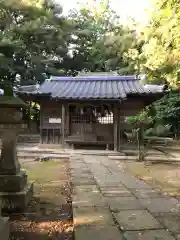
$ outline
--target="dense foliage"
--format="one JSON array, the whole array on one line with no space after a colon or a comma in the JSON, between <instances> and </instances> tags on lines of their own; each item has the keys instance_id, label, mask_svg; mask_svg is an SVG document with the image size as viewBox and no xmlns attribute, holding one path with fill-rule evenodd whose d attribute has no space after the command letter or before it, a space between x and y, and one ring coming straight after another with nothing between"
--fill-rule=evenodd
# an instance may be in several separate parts
<instances>
[{"instance_id":1,"label":"dense foliage","mask_svg":"<svg viewBox=\"0 0 180 240\"><path fill-rule=\"evenodd\" d=\"M162 82L166 81L172 85L177 85L180 81L180 36L179 31L180 19L179 0L154 0L154 7L151 15L150 20L148 25L143 31L142 37L145 43L143 47L143 52L141 55L141 68L147 75L149 80L155 82Z\"/></svg>"},{"instance_id":2,"label":"dense foliage","mask_svg":"<svg viewBox=\"0 0 180 240\"><path fill-rule=\"evenodd\" d=\"M178 90L172 90L159 100L153 103L151 106L147 107L135 116L134 116L127 118L127 122L135 129L139 127L145 126L145 134L148 135L166 136L169 135L176 137L180 137L180 91Z\"/></svg>"},{"instance_id":3,"label":"dense foliage","mask_svg":"<svg viewBox=\"0 0 180 240\"><path fill-rule=\"evenodd\" d=\"M142 29L140 35L136 26L128 27L121 24L121 18L110 7L109 1L105 0L99 1L92 0L94 3L87 4L92 1L84 1L79 10L72 10L68 16L63 17L63 10L55 1L37 0L1 0L0 6L0 87L9 86L13 86L19 84L29 84L43 81L46 76L53 75L76 75L79 71L104 72L116 71L120 74L134 74L145 73L149 81L162 83L167 82L173 85L177 85L179 81L179 67L180 57L179 50L180 46L179 25L180 13L177 0L154 0L154 10L151 15L148 26Z\"/></svg>"},{"instance_id":4,"label":"dense foliage","mask_svg":"<svg viewBox=\"0 0 180 240\"><path fill-rule=\"evenodd\" d=\"M19 84L32 84L43 81L47 75L75 75L80 71L118 71L121 73L131 74L140 71L137 67L137 59L141 50L142 43L137 38L135 31L121 25L119 21L119 17L114 13L106 1L101 1L100 5L97 4L92 10L90 7L82 7L79 11L73 10L69 16L63 17L62 10L55 2L39 0L30 1L26 0L2 0L0 3L0 87L3 88L16 86Z\"/></svg>"},{"instance_id":5,"label":"dense foliage","mask_svg":"<svg viewBox=\"0 0 180 240\"><path fill-rule=\"evenodd\" d=\"M78 12L77 10L72 12L69 17L71 18L74 25L73 37L74 37L72 53L72 68L75 70L80 71L82 70L95 72L99 71L102 72L117 71L121 74L129 74L138 73L139 69L137 66L137 59L141 51L142 41L137 38L135 31L126 27L121 25L119 17L115 12L113 12L108 3L108 1L102 1L93 8L81 8Z\"/></svg>"},{"instance_id":6,"label":"dense foliage","mask_svg":"<svg viewBox=\"0 0 180 240\"><path fill-rule=\"evenodd\" d=\"M141 38L143 42L142 52L139 56L139 60L141 68L141 72L145 73L148 81L155 83L167 83L171 86L179 88L180 82L180 36L179 31L180 19L179 0L153 0L153 5L154 7L150 17L148 26L142 29ZM147 120L149 117L153 120L148 124L146 126L145 134L152 135L166 136L170 134L175 137L180 136L180 93L178 89L170 92L160 100L155 103L136 116L126 119L130 124L134 124L134 128L142 122L142 116L147 117L143 120Z\"/></svg>"},{"instance_id":7,"label":"dense foliage","mask_svg":"<svg viewBox=\"0 0 180 240\"><path fill-rule=\"evenodd\" d=\"M0 82L2 86L13 86L19 83L22 84L34 83L43 81L45 74L57 73L61 67L61 61L63 57L67 55L68 49L68 42L70 38L68 31L69 28L68 21L64 20L60 14L61 9L57 5L43 3L34 5L28 3L32 1L5 0L7 1L2 0L0 3ZM58 64L58 69L56 68L56 64Z\"/></svg>"}]
</instances>

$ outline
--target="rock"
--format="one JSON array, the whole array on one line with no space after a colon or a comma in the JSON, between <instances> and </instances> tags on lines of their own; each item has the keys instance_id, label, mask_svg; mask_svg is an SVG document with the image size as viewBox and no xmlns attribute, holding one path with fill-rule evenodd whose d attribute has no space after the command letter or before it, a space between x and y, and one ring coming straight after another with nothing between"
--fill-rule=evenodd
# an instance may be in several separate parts
<instances>
[{"instance_id":1,"label":"rock","mask_svg":"<svg viewBox=\"0 0 180 240\"><path fill-rule=\"evenodd\" d=\"M45 156L41 157L37 157L33 160L35 161L44 162L50 161L52 159L48 156Z\"/></svg>"},{"instance_id":2,"label":"rock","mask_svg":"<svg viewBox=\"0 0 180 240\"><path fill-rule=\"evenodd\" d=\"M51 160L50 157L46 156L48 157L41 157L40 160L42 162L46 162Z\"/></svg>"}]
</instances>

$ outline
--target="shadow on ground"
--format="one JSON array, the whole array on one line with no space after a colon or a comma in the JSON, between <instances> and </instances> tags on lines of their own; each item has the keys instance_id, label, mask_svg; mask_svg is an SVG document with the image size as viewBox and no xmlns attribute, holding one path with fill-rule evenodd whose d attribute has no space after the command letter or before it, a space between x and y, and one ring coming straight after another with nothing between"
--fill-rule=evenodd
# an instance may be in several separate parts
<instances>
[{"instance_id":1,"label":"shadow on ground","mask_svg":"<svg viewBox=\"0 0 180 240\"><path fill-rule=\"evenodd\" d=\"M71 202L64 204L58 206L52 203L41 201L40 198L34 198L31 202L26 212L22 214L10 214L10 240L50 240L73 240L72 214L72 207Z\"/></svg>"}]
</instances>

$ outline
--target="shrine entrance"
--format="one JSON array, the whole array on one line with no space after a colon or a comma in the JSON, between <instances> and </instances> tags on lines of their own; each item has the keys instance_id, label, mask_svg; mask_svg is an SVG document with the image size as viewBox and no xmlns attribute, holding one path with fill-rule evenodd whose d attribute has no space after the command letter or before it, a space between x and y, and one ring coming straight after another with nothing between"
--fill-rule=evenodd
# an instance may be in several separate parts
<instances>
[{"instance_id":1,"label":"shrine entrance","mask_svg":"<svg viewBox=\"0 0 180 240\"><path fill-rule=\"evenodd\" d=\"M113 144L113 106L105 104L100 104L102 105L71 105L69 106L70 116L70 122L69 120L70 126L70 134L69 138L80 142L81 140L85 145L85 143L98 144Z\"/></svg>"}]
</instances>

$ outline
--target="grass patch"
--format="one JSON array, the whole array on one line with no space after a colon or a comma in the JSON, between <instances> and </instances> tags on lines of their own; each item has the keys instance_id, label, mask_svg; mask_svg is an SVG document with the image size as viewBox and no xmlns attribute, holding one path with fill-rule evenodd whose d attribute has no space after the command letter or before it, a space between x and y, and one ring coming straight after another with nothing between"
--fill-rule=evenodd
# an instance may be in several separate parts
<instances>
[{"instance_id":1,"label":"grass patch","mask_svg":"<svg viewBox=\"0 0 180 240\"><path fill-rule=\"evenodd\" d=\"M57 181L57 179L62 180L67 180L68 172L67 161L62 161L64 160L57 162L56 161L40 162L23 162L22 160L21 166L24 168L28 175L29 180L33 181L36 183L40 184L49 182L53 181Z\"/></svg>"},{"instance_id":2,"label":"grass patch","mask_svg":"<svg viewBox=\"0 0 180 240\"><path fill-rule=\"evenodd\" d=\"M45 162L41 162L42 165L47 166L58 166L59 165L58 162L54 161L49 161Z\"/></svg>"}]
</instances>

